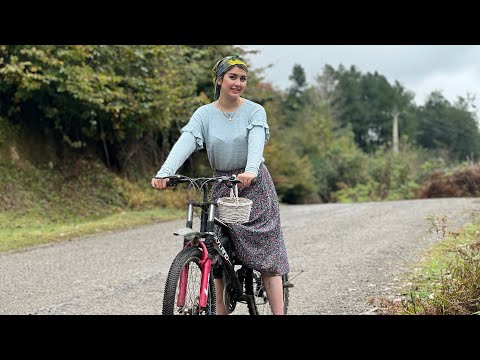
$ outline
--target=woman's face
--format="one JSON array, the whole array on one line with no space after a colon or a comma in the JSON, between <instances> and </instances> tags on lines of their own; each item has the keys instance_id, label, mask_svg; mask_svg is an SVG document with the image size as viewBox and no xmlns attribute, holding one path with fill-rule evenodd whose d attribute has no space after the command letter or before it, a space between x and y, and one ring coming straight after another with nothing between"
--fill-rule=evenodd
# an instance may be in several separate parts
<instances>
[{"instance_id":1,"label":"woman's face","mask_svg":"<svg viewBox=\"0 0 480 360\"><path fill-rule=\"evenodd\" d=\"M223 77L220 81L221 86L220 90L222 95L236 98L240 97L243 93L246 87L247 83L247 73L242 69L236 66L234 66L225 73Z\"/></svg>"}]
</instances>

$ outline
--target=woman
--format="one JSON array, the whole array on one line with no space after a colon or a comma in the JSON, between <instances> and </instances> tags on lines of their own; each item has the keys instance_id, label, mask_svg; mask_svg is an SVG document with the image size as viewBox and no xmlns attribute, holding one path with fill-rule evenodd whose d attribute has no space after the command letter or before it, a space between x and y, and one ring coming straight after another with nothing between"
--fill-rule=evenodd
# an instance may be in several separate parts
<instances>
[{"instance_id":1,"label":"woman","mask_svg":"<svg viewBox=\"0 0 480 360\"><path fill-rule=\"evenodd\" d=\"M269 128L264 108L259 104L241 97L247 85L248 71L246 63L239 56L227 56L216 63L212 70L214 90L214 102L200 107L195 111L187 125L181 129L182 134L173 147L168 157L156 176L162 178L175 174L177 170L193 152L206 147L208 158L216 176L230 175L235 174L242 184L239 190L239 196L251 199L253 203L249 222L242 224L230 224L230 232L237 256L244 264L261 272L273 314L284 314L282 275L289 272L288 260L280 222L278 198L272 179L263 161L264 146L269 137ZM224 282L218 277L215 281L217 315L226 314L223 298ZM212 189L212 199L216 201L220 197L229 196L229 188L216 183ZM153 188L162 189L167 187L166 179L154 179L150 180ZM250 187L251 182L255 177L257 181Z\"/></svg>"}]
</instances>

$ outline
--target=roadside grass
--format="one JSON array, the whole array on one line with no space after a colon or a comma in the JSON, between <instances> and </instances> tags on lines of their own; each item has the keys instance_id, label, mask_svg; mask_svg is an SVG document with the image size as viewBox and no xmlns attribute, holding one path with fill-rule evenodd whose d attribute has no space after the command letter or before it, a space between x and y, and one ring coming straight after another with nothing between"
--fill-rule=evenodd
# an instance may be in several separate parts
<instances>
[{"instance_id":1,"label":"roadside grass","mask_svg":"<svg viewBox=\"0 0 480 360\"><path fill-rule=\"evenodd\" d=\"M130 181L109 171L98 161L81 158L66 163L48 164L36 164L23 158L12 163L6 156L0 156L0 252L23 249L29 246L68 239L101 232L128 228L150 223L178 218L184 215L186 200L192 196L192 191L178 190L161 192L151 189L149 179L138 182Z\"/></svg>"},{"instance_id":2,"label":"roadside grass","mask_svg":"<svg viewBox=\"0 0 480 360\"><path fill-rule=\"evenodd\" d=\"M378 305L378 314L389 315L463 315L480 314L480 226L478 222L464 226L454 231L445 231L445 218L430 219L433 229L442 236L443 240L425 253L423 257L415 266L412 272L405 275L405 283L400 292L400 296L387 298L383 297L371 299L370 303Z\"/></svg>"},{"instance_id":3,"label":"roadside grass","mask_svg":"<svg viewBox=\"0 0 480 360\"><path fill-rule=\"evenodd\" d=\"M65 240L92 234L131 228L137 226L178 218L184 215L184 211L177 209L171 209L159 208L161 209L137 210L125 210L114 214L93 218L75 218L73 217L66 221L55 221L55 219L47 219L40 214L27 214L20 216L15 213L4 213L0 214L0 224L4 224L0 229L0 252L24 249L29 246Z\"/></svg>"}]
</instances>

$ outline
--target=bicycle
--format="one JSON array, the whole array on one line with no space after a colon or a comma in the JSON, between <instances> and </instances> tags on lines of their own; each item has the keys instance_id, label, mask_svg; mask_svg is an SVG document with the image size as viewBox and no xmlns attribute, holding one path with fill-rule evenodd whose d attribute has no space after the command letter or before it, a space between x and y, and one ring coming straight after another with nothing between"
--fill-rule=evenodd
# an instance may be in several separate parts
<instances>
[{"instance_id":1,"label":"bicycle","mask_svg":"<svg viewBox=\"0 0 480 360\"><path fill-rule=\"evenodd\" d=\"M215 216L215 209L217 205L209 199L209 184L216 182L222 183L231 188L240 181L231 176L192 178L181 175L168 176L168 185L174 188L181 183L189 183L203 193L203 201L199 202L192 200L187 201L186 227L176 231L174 235L183 236L183 249L177 254L172 263L168 273L164 291L162 315L216 315L215 284L213 280L212 258L216 253L220 258L217 271L221 271L224 282L224 302L227 312L231 314L235 310L237 303L247 304L249 315L257 315L271 313L267 295L259 272L246 266L237 258L230 238L228 225ZM289 298L289 288L294 287L288 280L288 274L282 276L284 307L284 313L287 313ZM193 230L194 207L201 208L200 225L200 231ZM220 226L221 231L220 239L215 235L214 225Z\"/></svg>"}]
</instances>

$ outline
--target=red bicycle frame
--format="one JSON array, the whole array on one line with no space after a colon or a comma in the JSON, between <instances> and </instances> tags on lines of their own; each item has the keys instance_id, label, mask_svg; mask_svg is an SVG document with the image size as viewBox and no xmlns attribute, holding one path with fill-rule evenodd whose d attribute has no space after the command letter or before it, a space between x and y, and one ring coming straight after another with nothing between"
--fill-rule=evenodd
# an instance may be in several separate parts
<instances>
[{"instance_id":1,"label":"red bicycle frame","mask_svg":"<svg viewBox=\"0 0 480 360\"><path fill-rule=\"evenodd\" d=\"M211 265L211 260L208 256L208 252L205 245L203 241L200 241L199 244L202 250L202 257L199 263L200 268L202 273L200 290L199 299L199 313L207 305L208 287ZM180 275L179 286L179 293L177 301L177 306L183 307L185 303L186 291L188 280L189 265L187 264L182 270ZM184 246L187 247L194 246L190 241Z\"/></svg>"}]
</instances>

